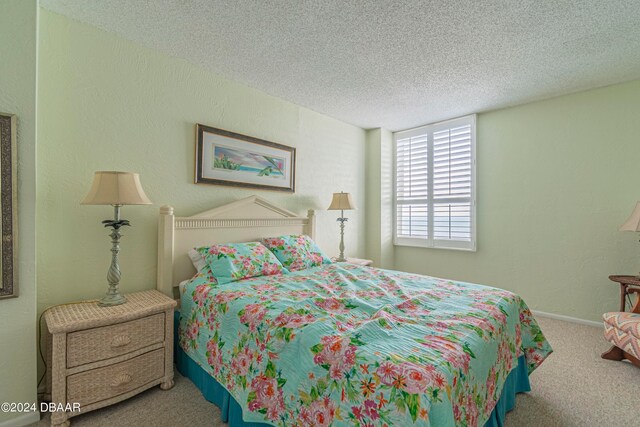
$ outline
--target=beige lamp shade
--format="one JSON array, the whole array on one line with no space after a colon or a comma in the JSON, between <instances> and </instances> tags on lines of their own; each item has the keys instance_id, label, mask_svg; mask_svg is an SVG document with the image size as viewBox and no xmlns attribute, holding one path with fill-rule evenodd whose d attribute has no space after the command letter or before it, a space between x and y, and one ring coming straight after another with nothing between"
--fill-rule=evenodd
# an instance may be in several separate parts
<instances>
[{"instance_id":1,"label":"beige lamp shade","mask_svg":"<svg viewBox=\"0 0 640 427\"><path fill-rule=\"evenodd\" d=\"M328 210L355 210L355 205L351 196L350 193L339 192L341 193L333 193L333 196L331 204L328 208Z\"/></svg>"},{"instance_id":2,"label":"beige lamp shade","mask_svg":"<svg viewBox=\"0 0 640 427\"><path fill-rule=\"evenodd\" d=\"M619 229L619 231L632 231L636 232L640 231L640 202L637 202L634 210L631 215L623 225Z\"/></svg>"},{"instance_id":3,"label":"beige lamp shade","mask_svg":"<svg viewBox=\"0 0 640 427\"><path fill-rule=\"evenodd\" d=\"M96 171L94 177L92 186L86 197L82 200L81 204L92 205L141 205L152 204L144 192L140 183L139 175L137 173L112 171Z\"/></svg>"}]
</instances>

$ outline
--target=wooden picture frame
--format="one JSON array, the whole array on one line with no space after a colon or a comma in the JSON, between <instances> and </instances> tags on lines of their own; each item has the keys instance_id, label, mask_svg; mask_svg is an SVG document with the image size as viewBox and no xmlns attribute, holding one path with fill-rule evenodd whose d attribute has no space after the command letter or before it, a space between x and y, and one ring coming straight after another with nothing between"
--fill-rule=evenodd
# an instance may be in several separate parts
<instances>
[{"instance_id":1,"label":"wooden picture frame","mask_svg":"<svg viewBox=\"0 0 640 427\"><path fill-rule=\"evenodd\" d=\"M195 183L200 183L289 192L295 192L295 148L272 142L200 124L196 125L196 146Z\"/></svg>"},{"instance_id":2,"label":"wooden picture frame","mask_svg":"<svg viewBox=\"0 0 640 427\"><path fill-rule=\"evenodd\" d=\"M0 205L2 242L0 246L0 273L1 277L0 288L0 299L18 297L17 264L17 161L16 139L17 135L15 115L0 113Z\"/></svg>"}]
</instances>

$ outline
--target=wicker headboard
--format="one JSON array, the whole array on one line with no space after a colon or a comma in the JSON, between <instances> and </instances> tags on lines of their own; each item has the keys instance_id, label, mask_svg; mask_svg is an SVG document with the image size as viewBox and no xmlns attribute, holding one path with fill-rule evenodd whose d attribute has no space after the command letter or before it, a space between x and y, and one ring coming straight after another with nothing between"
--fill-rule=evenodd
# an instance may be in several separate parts
<instances>
[{"instance_id":1,"label":"wicker headboard","mask_svg":"<svg viewBox=\"0 0 640 427\"><path fill-rule=\"evenodd\" d=\"M307 217L300 217L257 196L252 196L188 217L175 217L173 207L163 205L160 209L158 243L157 289L169 296L174 297L174 289L181 281L189 279L195 274L195 270L188 256L188 250L195 247L221 243L257 241L263 238L286 234L306 234L315 239L315 212L309 209Z\"/></svg>"}]
</instances>

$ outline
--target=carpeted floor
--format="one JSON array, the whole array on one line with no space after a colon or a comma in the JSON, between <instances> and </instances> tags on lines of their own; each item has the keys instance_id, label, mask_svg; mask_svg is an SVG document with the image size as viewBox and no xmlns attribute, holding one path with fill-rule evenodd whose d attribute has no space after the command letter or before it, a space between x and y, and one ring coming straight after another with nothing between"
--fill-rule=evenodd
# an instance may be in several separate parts
<instances>
[{"instance_id":1,"label":"carpeted floor","mask_svg":"<svg viewBox=\"0 0 640 427\"><path fill-rule=\"evenodd\" d=\"M600 353L610 348L603 338L603 329L544 318L538 318L541 328L554 349L554 353L531 375L532 389L531 393L518 395L516 407L507 417L506 425L515 427L630 426L640 426L637 410L640 406L640 370L627 363L607 361L600 358ZM155 388L116 405L73 418L72 425L81 427L122 426L225 426L219 419L219 411L215 405L208 403L190 381L176 373L176 385L172 390L165 392ZM39 423L32 424L33 427L49 426L49 417L45 416Z\"/></svg>"},{"instance_id":2,"label":"carpeted floor","mask_svg":"<svg viewBox=\"0 0 640 427\"><path fill-rule=\"evenodd\" d=\"M601 359L600 354L609 349L610 345L603 339L603 328L587 326L539 317L538 320L543 332L555 350L542 365L531 374L532 392L518 395L516 408L507 415L507 426L555 427L592 426L640 426L638 411L640 407L640 369L626 362L615 362Z\"/></svg>"}]
</instances>

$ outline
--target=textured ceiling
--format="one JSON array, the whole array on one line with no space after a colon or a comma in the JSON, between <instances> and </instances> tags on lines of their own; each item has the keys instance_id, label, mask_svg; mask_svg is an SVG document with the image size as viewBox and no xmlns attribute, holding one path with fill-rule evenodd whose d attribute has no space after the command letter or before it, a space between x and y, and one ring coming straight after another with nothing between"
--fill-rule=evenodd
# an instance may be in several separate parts
<instances>
[{"instance_id":1,"label":"textured ceiling","mask_svg":"<svg viewBox=\"0 0 640 427\"><path fill-rule=\"evenodd\" d=\"M239 0L40 0L44 7L210 69L226 77L363 128L381 127L397 130L471 113L484 111L633 79L640 77L640 0L443 0L371 1L301 0L273 1Z\"/></svg>"}]
</instances>

